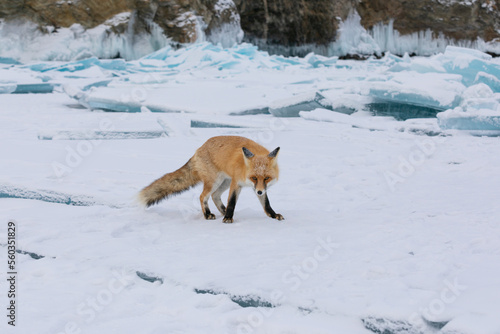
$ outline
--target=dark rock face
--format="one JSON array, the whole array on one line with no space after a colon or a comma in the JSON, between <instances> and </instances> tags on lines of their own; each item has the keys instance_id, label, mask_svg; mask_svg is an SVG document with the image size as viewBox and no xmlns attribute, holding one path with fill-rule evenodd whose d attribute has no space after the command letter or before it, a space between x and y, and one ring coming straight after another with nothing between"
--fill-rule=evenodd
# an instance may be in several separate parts
<instances>
[{"instance_id":1,"label":"dark rock face","mask_svg":"<svg viewBox=\"0 0 500 334\"><path fill-rule=\"evenodd\" d=\"M36 22L41 31L54 31L44 27L69 27L76 23L87 29L106 23L110 32L136 34L151 33L152 24L156 25L175 43L191 43L203 37L215 43L226 39L228 44L241 41L241 28L245 34L244 39L272 52L302 55L312 50L321 53L338 39L340 23L352 13L359 13L363 27L369 31L378 25L393 22L393 27L402 35L431 30L434 36L443 36L450 40L464 40L475 41L478 37L488 42L500 37L500 13L494 0L406 0L210 0L0 0L0 19ZM130 13L127 20L109 20L120 13Z\"/></svg>"},{"instance_id":2,"label":"dark rock face","mask_svg":"<svg viewBox=\"0 0 500 334\"><path fill-rule=\"evenodd\" d=\"M239 19L235 6L216 6L218 0L78 0L70 1L52 0L0 0L0 17L7 20L20 19L33 21L42 27L46 26L61 27L69 27L77 22L86 29L92 28L105 22L120 13L129 12L133 21L134 33L148 32L151 23L156 23L161 27L165 34L175 42L182 43L191 43L198 40L200 32L210 35L211 31L223 24L232 22ZM113 27L113 32L122 33L126 27L122 26ZM204 30L199 28L200 23L204 26Z\"/></svg>"},{"instance_id":3,"label":"dark rock face","mask_svg":"<svg viewBox=\"0 0 500 334\"><path fill-rule=\"evenodd\" d=\"M393 26L401 35L405 35L430 29L435 37L440 35L450 40L463 40L474 41L479 37L486 41L490 41L500 37L500 14L494 0L465 1L437 0L359 0L322 1L264 0L257 1L249 0L241 0L238 5L242 27L245 32L245 40L256 44L265 49L272 51L280 48L275 46L294 47L307 45L315 51L327 46L331 42L336 40L339 22L345 20L349 13L355 11L359 13L363 27L369 31L377 24L387 24L393 19ZM307 52L307 49L295 52L298 54Z\"/></svg>"},{"instance_id":4,"label":"dark rock face","mask_svg":"<svg viewBox=\"0 0 500 334\"><path fill-rule=\"evenodd\" d=\"M11 19L26 18L42 26L50 25L56 27L68 27L74 23L79 23L85 28L90 28L102 23L113 16L123 12L130 11L130 1L125 0L103 1L96 0L76 1L40 0L13 1L6 0L0 2L0 18Z\"/></svg>"},{"instance_id":5,"label":"dark rock face","mask_svg":"<svg viewBox=\"0 0 500 334\"><path fill-rule=\"evenodd\" d=\"M241 16L241 24L248 40L258 39L270 44L279 44L285 46L295 46L315 43L322 44L326 44L334 41L338 25L337 17L345 18L349 11L349 5L339 6L342 2L313 0L309 1L279 0L266 0L254 1L242 0L239 4L238 8ZM350 3L343 1L346 4Z\"/></svg>"},{"instance_id":6,"label":"dark rock face","mask_svg":"<svg viewBox=\"0 0 500 334\"><path fill-rule=\"evenodd\" d=\"M500 15L495 1L488 0L470 1L428 0L405 1L393 0L371 0L369 1L360 1L356 8L360 15L362 24L367 30L379 23L388 23L390 19L394 19L394 28L403 35L431 29L435 35L442 33L447 38L457 40L474 40L479 37L488 42L499 37L500 21Z\"/></svg>"},{"instance_id":7,"label":"dark rock face","mask_svg":"<svg viewBox=\"0 0 500 334\"><path fill-rule=\"evenodd\" d=\"M241 25L245 35L245 40L271 52L280 53L280 49L295 50L290 53L301 55L308 52L310 46L325 46L336 40L339 22L345 19L353 7L354 1L349 0L335 1L314 0L306 1L282 0L261 0L257 1L241 0L237 4L241 19Z\"/></svg>"}]
</instances>

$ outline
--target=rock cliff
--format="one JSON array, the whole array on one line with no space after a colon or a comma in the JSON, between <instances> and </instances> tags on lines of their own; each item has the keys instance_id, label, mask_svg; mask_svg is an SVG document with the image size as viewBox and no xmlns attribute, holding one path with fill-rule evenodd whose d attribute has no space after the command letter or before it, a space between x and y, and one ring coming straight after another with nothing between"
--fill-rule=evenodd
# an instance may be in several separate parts
<instances>
[{"instance_id":1,"label":"rock cliff","mask_svg":"<svg viewBox=\"0 0 500 334\"><path fill-rule=\"evenodd\" d=\"M394 19L394 28L403 35L430 29L436 35L440 33L449 38L459 40L473 40L479 37L486 41L490 41L500 36L500 14L495 0L478 0L474 1L464 0L421 0L411 1L389 0L372 0L368 1L360 1L356 8L362 18L361 23L367 30L380 23L388 23L389 19Z\"/></svg>"},{"instance_id":2,"label":"rock cliff","mask_svg":"<svg viewBox=\"0 0 500 334\"><path fill-rule=\"evenodd\" d=\"M190 43L200 39L200 33L210 35L211 31L226 23L239 24L239 18L235 5L229 0L220 5L218 0L78 0L0 0L0 19L11 20L29 20L37 23L40 27L51 26L56 28L69 27L76 23L87 29L92 28L104 23L120 13L129 12L135 34L148 31L151 23L156 23L162 28L163 32L175 42L182 43ZM111 30L117 33L123 33L129 23L118 22Z\"/></svg>"},{"instance_id":3,"label":"rock cliff","mask_svg":"<svg viewBox=\"0 0 500 334\"><path fill-rule=\"evenodd\" d=\"M18 21L31 21L38 25L39 30L47 33L78 24L86 30L106 23L109 33L122 34L150 34L152 25L158 27L174 43L190 43L201 40L207 40L229 46L244 39L272 52L290 54L303 54L312 50L326 54L348 52L331 46L338 42L342 23L353 13L359 14L359 21L368 34L378 27L389 26L402 36L426 32L436 38L440 37L451 43L455 41L494 41L500 37L500 14L495 0L307 0L96 0L0 0L0 18L3 22ZM113 20L118 14L129 13L125 20ZM379 51L385 51L383 45Z\"/></svg>"},{"instance_id":4,"label":"rock cliff","mask_svg":"<svg viewBox=\"0 0 500 334\"><path fill-rule=\"evenodd\" d=\"M245 33L245 40L256 44L265 49L276 50L290 48L299 54L309 49L318 50L328 50L328 45L337 40L340 25L352 12L359 13L361 25L369 32L377 27L390 26L401 35L408 35L430 32L434 38L442 38L446 43L469 44L480 39L488 42L500 38L500 14L495 0L376 0L304 1L282 0L241 0L238 4L242 27Z\"/></svg>"}]
</instances>

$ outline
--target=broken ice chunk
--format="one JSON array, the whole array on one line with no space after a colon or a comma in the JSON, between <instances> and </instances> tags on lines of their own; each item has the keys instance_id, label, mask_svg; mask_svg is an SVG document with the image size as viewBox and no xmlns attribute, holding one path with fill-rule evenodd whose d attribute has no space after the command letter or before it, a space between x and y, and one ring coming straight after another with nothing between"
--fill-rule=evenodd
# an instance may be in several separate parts
<instances>
[{"instance_id":1,"label":"broken ice chunk","mask_svg":"<svg viewBox=\"0 0 500 334\"><path fill-rule=\"evenodd\" d=\"M463 100L459 107L447 110L437 115L439 126L444 129L491 131L496 131L500 130L500 94L495 94L489 86L483 83L472 86L466 89L463 94Z\"/></svg>"},{"instance_id":2,"label":"broken ice chunk","mask_svg":"<svg viewBox=\"0 0 500 334\"><path fill-rule=\"evenodd\" d=\"M447 46L445 50L444 55L451 58L465 57L476 58L482 60L491 60L492 56L488 54L481 51L475 49L459 47L450 45L448 46Z\"/></svg>"},{"instance_id":3,"label":"broken ice chunk","mask_svg":"<svg viewBox=\"0 0 500 334\"><path fill-rule=\"evenodd\" d=\"M390 80L374 83L370 83L369 92L370 96L379 101L388 101L398 103L407 104L443 110L456 107L459 103L461 99L460 95L466 87L459 82L460 77L452 75L443 74L427 73L422 74L414 72L415 73L396 73Z\"/></svg>"},{"instance_id":4,"label":"broken ice chunk","mask_svg":"<svg viewBox=\"0 0 500 334\"><path fill-rule=\"evenodd\" d=\"M360 117L357 117L336 112L324 109L317 109L307 112L300 112L300 117L301 117L307 120L316 121L328 122L340 124L345 124L355 128L368 129L374 131L383 131L394 128L394 123L398 123L391 118L378 117L376 118L369 116L360 115Z\"/></svg>"},{"instance_id":5,"label":"broken ice chunk","mask_svg":"<svg viewBox=\"0 0 500 334\"><path fill-rule=\"evenodd\" d=\"M424 96L427 94L424 91L421 96L417 93L413 95L404 91L404 87L398 83L387 84L384 82L380 84L381 88L372 87L370 90L371 96L363 95L359 94L345 93L338 89L320 92L326 99L320 102L323 106L328 105L330 109L341 113L348 114L364 110L369 110L373 116L389 116L402 121L415 118L434 118L438 112L445 111L445 107L436 107L440 102ZM428 101L423 102L424 98Z\"/></svg>"},{"instance_id":6,"label":"broken ice chunk","mask_svg":"<svg viewBox=\"0 0 500 334\"><path fill-rule=\"evenodd\" d=\"M86 91L94 87L104 87L108 86L108 84L113 80L109 79L107 80L103 80L95 82L88 84L81 89L84 91Z\"/></svg>"},{"instance_id":7,"label":"broken ice chunk","mask_svg":"<svg viewBox=\"0 0 500 334\"><path fill-rule=\"evenodd\" d=\"M488 73L482 72L478 72L474 81L474 84L478 84L482 83L490 87L493 92L500 92L500 80L498 76Z\"/></svg>"},{"instance_id":8,"label":"broken ice chunk","mask_svg":"<svg viewBox=\"0 0 500 334\"><path fill-rule=\"evenodd\" d=\"M264 107L260 108L253 108L241 111L237 111L229 113L229 115L235 116L250 115L266 114L270 114L269 109L268 107Z\"/></svg>"},{"instance_id":9,"label":"broken ice chunk","mask_svg":"<svg viewBox=\"0 0 500 334\"><path fill-rule=\"evenodd\" d=\"M374 81L368 82L366 86L369 90L369 96L373 97L373 102L369 105L369 109L376 115L392 116L399 120L403 120L411 118L434 117L439 112L458 106L461 101L461 94L466 88L461 82L461 77L453 74L437 73L398 72L386 77L386 81Z\"/></svg>"},{"instance_id":10,"label":"broken ice chunk","mask_svg":"<svg viewBox=\"0 0 500 334\"><path fill-rule=\"evenodd\" d=\"M500 131L500 112L486 109L464 111L461 107L456 107L458 108L448 110L444 112L437 114L438 123L441 128L447 130L451 129L460 130L469 130L492 131Z\"/></svg>"},{"instance_id":11,"label":"broken ice chunk","mask_svg":"<svg viewBox=\"0 0 500 334\"><path fill-rule=\"evenodd\" d=\"M194 128L245 128L244 126L236 125L221 123L210 122L195 120L191 120L191 127Z\"/></svg>"},{"instance_id":12,"label":"broken ice chunk","mask_svg":"<svg viewBox=\"0 0 500 334\"><path fill-rule=\"evenodd\" d=\"M337 61L338 61L338 57L327 57L319 55L312 53L310 53L304 57L304 60L308 62L313 68L324 67L328 67L336 65Z\"/></svg>"},{"instance_id":13,"label":"broken ice chunk","mask_svg":"<svg viewBox=\"0 0 500 334\"><path fill-rule=\"evenodd\" d=\"M473 84L476 78L478 73L482 72L487 73L496 77L500 77L500 66L493 63L474 59L469 63L467 67L462 68L462 67L456 65L455 62L449 62L444 65L448 72L458 74L462 76L462 80L465 85L469 85Z\"/></svg>"},{"instance_id":14,"label":"broken ice chunk","mask_svg":"<svg viewBox=\"0 0 500 334\"><path fill-rule=\"evenodd\" d=\"M487 73L491 76L498 78L500 77L500 65L492 61L492 56L477 50L448 46L444 54L437 57L437 59L441 61L443 66L448 73L459 74L462 78L462 82L467 86L480 81L477 81L477 77L479 73ZM496 92L499 92L499 86L495 85L490 87ZM486 80L484 83L488 83Z\"/></svg>"},{"instance_id":15,"label":"broken ice chunk","mask_svg":"<svg viewBox=\"0 0 500 334\"><path fill-rule=\"evenodd\" d=\"M13 83L1 83L0 81L0 94L8 94L13 93L16 89L17 88L17 84Z\"/></svg>"},{"instance_id":16,"label":"broken ice chunk","mask_svg":"<svg viewBox=\"0 0 500 334\"><path fill-rule=\"evenodd\" d=\"M11 93L18 94L26 94L30 93L39 94L51 93L53 92L56 85L55 84L45 83L38 83L34 84L18 84L14 92Z\"/></svg>"},{"instance_id":17,"label":"broken ice chunk","mask_svg":"<svg viewBox=\"0 0 500 334\"><path fill-rule=\"evenodd\" d=\"M328 122L346 125L360 129L366 129L372 131L388 131L409 132L432 136L439 135L441 132L436 123L436 119L420 120L413 119L403 122L396 121L391 117L372 117L369 113L361 111L352 115L348 115L324 109L317 109L309 112L300 112L300 116L306 120Z\"/></svg>"},{"instance_id":18,"label":"broken ice chunk","mask_svg":"<svg viewBox=\"0 0 500 334\"><path fill-rule=\"evenodd\" d=\"M404 121L409 119L424 118L432 118L436 117L436 114L444 110L441 108L436 108L421 106L409 103L401 103L390 101L385 101L377 100L373 102L368 104L367 107L374 116L389 116L394 118L399 121Z\"/></svg>"},{"instance_id":19,"label":"broken ice chunk","mask_svg":"<svg viewBox=\"0 0 500 334\"><path fill-rule=\"evenodd\" d=\"M148 55L147 55L140 59L142 60L144 59L149 60L158 60L165 61L169 56L171 51L173 50L171 46L167 45L167 46L160 49Z\"/></svg>"},{"instance_id":20,"label":"broken ice chunk","mask_svg":"<svg viewBox=\"0 0 500 334\"><path fill-rule=\"evenodd\" d=\"M329 106L324 102L325 98L324 96L315 91L302 94L289 98L275 101L269 106L269 111L273 116L278 117L299 117L299 113L302 111L309 111L314 110L318 108L329 108Z\"/></svg>"},{"instance_id":21,"label":"broken ice chunk","mask_svg":"<svg viewBox=\"0 0 500 334\"><path fill-rule=\"evenodd\" d=\"M126 139L143 139L158 138L167 135L166 131L158 122L156 114L141 113L129 114L87 113L78 117L62 118L53 122L54 128L48 128L40 129L38 135L38 140L85 140L90 141L97 146L97 141L103 140Z\"/></svg>"},{"instance_id":22,"label":"broken ice chunk","mask_svg":"<svg viewBox=\"0 0 500 334\"><path fill-rule=\"evenodd\" d=\"M143 131L113 131L87 130L85 131L41 131L38 135L38 140L101 140L124 139L146 139L157 138L169 135L164 131L159 130Z\"/></svg>"},{"instance_id":23,"label":"broken ice chunk","mask_svg":"<svg viewBox=\"0 0 500 334\"><path fill-rule=\"evenodd\" d=\"M488 84L480 83L469 87L463 92L462 97L462 101L460 105L464 111L483 109L497 110L499 107L500 94L495 94L492 90Z\"/></svg>"},{"instance_id":24,"label":"broken ice chunk","mask_svg":"<svg viewBox=\"0 0 500 334\"><path fill-rule=\"evenodd\" d=\"M145 85L126 82L115 82L106 87L95 87L87 91L82 91L78 89L66 89L67 93L81 104L90 109L100 109L106 111L137 113L141 111L141 107L147 107L151 112L172 113L184 113L235 114L258 114L269 113L267 108L269 101L268 96L257 89L243 89L238 86L229 87L226 83L201 82L196 84L198 91L195 99L190 98L193 88L189 85L168 84L155 86ZM230 100L226 96L231 96Z\"/></svg>"},{"instance_id":25,"label":"broken ice chunk","mask_svg":"<svg viewBox=\"0 0 500 334\"><path fill-rule=\"evenodd\" d=\"M142 108L145 107L151 112L172 113L179 113L182 111L168 108L169 107L150 105L144 105L141 101L128 98L117 99L112 96L108 98L102 94L100 95L93 95L80 91L76 95L73 91L67 93L72 97L78 100L79 103L88 108L94 110L100 110L112 112L117 112L138 113L142 112Z\"/></svg>"},{"instance_id":26,"label":"broken ice chunk","mask_svg":"<svg viewBox=\"0 0 500 334\"><path fill-rule=\"evenodd\" d=\"M44 72L53 70L63 72L71 72L80 71L89 68L98 64L99 60L94 57L72 62L65 63L61 65L56 65L48 63L36 64L28 66L31 70L35 71Z\"/></svg>"},{"instance_id":27,"label":"broken ice chunk","mask_svg":"<svg viewBox=\"0 0 500 334\"><path fill-rule=\"evenodd\" d=\"M334 111L345 114L349 114L366 109L366 106L370 104L374 100L370 97L365 95L345 93L340 90L330 90L326 91L322 91L320 95L324 98L317 100L324 108L333 110Z\"/></svg>"},{"instance_id":28,"label":"broken ice chunk","mask_svg":"<svg viewBox=\"0 0 500 334\"><path fill-rule=\"evenodd\" d=\"M90 98L86 100L86 106L93 110L98 109L105 111L116 112L124 112L137 113L141 112L141 105L136 103L124 103L117 101L110 101L94 99Z\"/></svg>"},{"instance_id":29,"label":"broken ice chunk","mask_svg":"<svg viewBox=\"0 0 500 334\"><path fill-rule=\"evenodd\" d=\"M12 58L6 57L0 57L0 64L13 65L21 65L21 63L16 60Z\"/></svg>"},{"instance_id":30,"label":"broken ice chunk","mask_svg":"<svg viewBox=\"0 0 500 334\"><path fill-rule=\"evenodd\" d=\"M112 70L123 70L123 71L127 69L127 63L123 59L101 60L92 56L91 58L65 63L61 65L55 65L51 63L40 63L27 66L30 70L41 72L53 71L64 72L75 72L84 70L94 66L98 66L105 69Z\"/></svg>"}]
</instances>

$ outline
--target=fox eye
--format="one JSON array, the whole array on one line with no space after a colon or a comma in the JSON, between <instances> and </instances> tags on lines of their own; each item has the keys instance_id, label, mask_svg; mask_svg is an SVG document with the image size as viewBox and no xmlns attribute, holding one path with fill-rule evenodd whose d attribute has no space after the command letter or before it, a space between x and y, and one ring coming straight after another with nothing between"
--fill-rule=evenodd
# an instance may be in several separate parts
<instances>
[{"instance_id":1,"label":"fox eye","mask_svg":"<svg viewBox=\"0 0 500 334\"><path fill-rule=\"evenodd\" d=\"M265 177L264 180L265 181L267 182L268 181L272 178L269 177Z\"/></svg>"},{"instance_id":2,"label":"fox eye","mask_svg":"<svg viewBox=\"0 0 500 334\"><path fill-rule=\"evenodd\" d=\"M255 177L251 177L250 179L255 182L257 181L257 178Z\"/></svg>"}]
</instances>

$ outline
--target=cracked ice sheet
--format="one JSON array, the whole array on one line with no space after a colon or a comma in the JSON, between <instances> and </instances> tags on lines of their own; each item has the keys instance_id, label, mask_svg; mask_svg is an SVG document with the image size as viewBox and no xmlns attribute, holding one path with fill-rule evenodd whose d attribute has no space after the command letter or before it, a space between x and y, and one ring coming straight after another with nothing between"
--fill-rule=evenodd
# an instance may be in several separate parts
<instances>
[{"instance_id":1,"label":"cracked ice sheet","mask_svg":"<svg viewBox=\"0 0 500 334\"><path fill-rule=\"evenodd\" d=\"M124 134L124 139L128 139L125 134L142 133L146 135L149 133L154 135L165 131L158 122L158 117L151 113L134 114L126 113L105 113L100 112L96 113L85 113L78 116L74 115L63 117L59 117L58 121L53 122L50 128L40 128L38 135L39 139L57 140L72 139L87 139L91 140L105 138L108 133L110 138L120 139L119 133ZM112 133L118 134L113 138Z\"/></svg>"},{"instance_id":2,"label":"cracked ice sheet","mask_svg":"<svg viewBox=\"0 0 500 334\"><path fill-rule=\"evenodd\" d=\"M18 241L22 248L47 257L36 261L26 256L20 257L22 271L18 283L23 290L19 300L24 315L19 318L18 332L62 332L68 323L75 323L83 332L100 333L104 330L125 332L158 333L175 331L233 333L260 309L240 308L226 296L196 295L192 288L226 291L233 295L254 295L272 301L274 292L281 291L280 305L254 329L254 333L296 332L301 333L368 333L360 320L369 317L406 321L439 299L448 282L468 286L429 321L448 322L442 333L497 333L499 326L498 266L492 265L500 262L499 189L498 167L500 163L498 139L455 136L435 139L392 130L372 132L341 124L293 119L273 129L198 129L180 126L174 137L146 140L105 141L63 178L55 178L50 163L66 159L67 147L77 150L75 141L38 141L38 129L72 124L69 119L91 114L98 119L105 114L70 108L74 101L58 93L45 96L1 95L0 132L0 165L3 181L30 189L51 190L66 194L86 195L124 204L118 210L103 206L77 207L19 199L0 199L0 215L16 219L20 229ZM285 216L285 221L277 222L266 217L250 189L244 189L239 200L233 225L223 225L219 214L216 221L204 221L199 206L200 186L145 211L136 209L129 201L140 189L165 173L180 168L206 139L214 135L239 133L257 140L270 149L280 145L280 181L268 191L273 208ZM117 289L114 270L134 273L136 279L93 314L87 298L104 298L111 281ZM271 119L269 115L229 117L219 114L217 121L228 123ZM158 286L142 280L135 275L136 271L156 274L171 283ZM333 253L320 251L316 269L313 259L321 238L329 238L335 247ZM402 176L391 187L386 178L388 172ZM180 115L161 115L167 122ZM5 224L0 224L0 235L6 235ZM270 71L265 76L278 82ZM408 167L410 159L417 165Z\"/></svg>"},{"instance_id":3,"label":"cracked ice sheet","mask_svg":"<svg viewBox=\"0 0 500 334\"><path fill-rule=\"evenodd\" d=\"M32 72L28 70L17 67L9 66L0 64L0 94L9 94L15 92L18 84L29 84L34 85L43 84L43 76Z\"/></svg>"},{"instance_id":4,"label":"cracked ice sheet","mask_svg":"<svg viewBox=\"0 0 500 334\"><path fill-rule=\"evenodd\" d=\"M52 212L53 228L41 234L31 228L24 230L23 247L42 252L45 258L35 261L26 256L18 255L19 265L23 270L23 275L18 283L23 289L23 296L18 299L24 313L32 315L29 321L19 321L16 329L25 332L63 332L68 324L73 324L84 332L97 333L103 330L136 331L148 333L184 331L199 332L236 333L258 309L252 308L241 308L225 295L196 294L190 281L167 281L162 285L146 282L136 276L136 270L150 267L158 269L151 261L159 258L157 252L167 251L162 260L172 268L185 258L178 253L189 240L196 241L175 228L170 227L170 232L146 228L150 225L141 220L141 212L129 209L119 212L102 208L88 208L84 210L72 210L29 201L7 202L12 211L26 227L34 223L47 224L48 220L26 215L28 210ZM283 306L273 310L256 332L292 330L300 332L319 333L334 329L364 333L362 326L357 320L342 315L336 316L317 314L301 315L293 306ZM214 227L203 223L190 228L194 233L214 233ZM52 291L52 297L44 299L38 298L40 291ZM103 306L97 301L110 296L109 303ZM70 231L79 237L77 243L74 238L66 238ZM143 223L136 224L131 221L132 217ZM209 240L202 238L202 247ZM296 318L292 324L286 319ZM221 223L217 231L223 232ZM171 239L168 235L175 236L178 240ZM144 249L144 243L151 245ZM93 222L87 223L92 216Z\"/></svg>"},{"instance_id":5,"label":"cracked ice sheet","mask_svg":"<svg viewBox=\"0 0 500 334\"><path fill-rule=\"evenodd\" d=\"M441 130L437 124L436 119L409 119L403 122L397 121L391 117L374 117L369 112L363 111L349 115L324 109L319 108L314 110L306 112L300 112L300 117L307 120L314 121L330 122L349 126L356 128L374 131L396 131L401 132L405 131L420 134L433 135L437 135L441 133Z\"/></svg>"},{"instance_id":6,"label":"cracked ice sheet","mask_svg":"<svg viewBox=\"0 0 500 334\"><path fill-rule=\"evenodd\" d=\"M376 99L404 103L408 103L416 105L442 109L452 108L456 106L460 103L461 99L460 95L466 88L461 82L461 76L452 74L424 73L410 72L399 72L384 78L365 83L366 87L369 91L369 95Z\"/></svg>"},{"instance_id":7,"label":"cracked ice sheet","mask_svg":"<svg viewBox=\"0 0 500 334\"><path fill-rule=\"evenodd\" d=\"M111 83L106 87L95 88L85 96L84 101L92 105L102 103L109 105L118 104L117 110L122 110L123 105L138 106L146 106L152 110L196 113L217 115L222 115L243 113L250 110L256 110L267 108L273 101L290 97L315 87L315 83L300 85L294 84L294 80L302 78L309 79L309 75L305 76L295 76L278 74L270 80L263 82L259 81L257 77L246 74L240 76L224 78L224 80L195 76L188 76L180 77L175 81L164 83L152 83L143 85L117 81Z\"/></svg>"}]
</instances>

